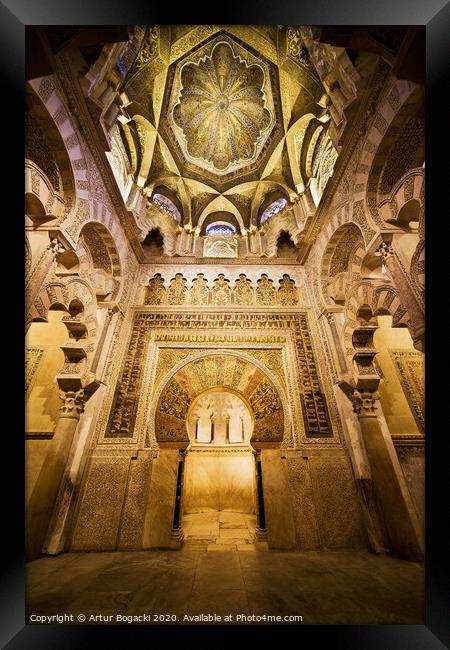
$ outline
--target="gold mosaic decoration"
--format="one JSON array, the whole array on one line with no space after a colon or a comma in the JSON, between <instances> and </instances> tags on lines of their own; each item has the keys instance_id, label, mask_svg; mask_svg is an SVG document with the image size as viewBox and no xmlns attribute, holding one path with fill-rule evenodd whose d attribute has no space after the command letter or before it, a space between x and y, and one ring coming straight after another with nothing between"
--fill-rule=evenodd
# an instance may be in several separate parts
<instances>
[{"instance_id":1,"label":"gold mosaic decoration","mask_svg":"<svg viewBox=\"0 0 450 650\"><path fill-rule=\"evenodd\" d=\"M246 277L245 274L240 274L238 280L236 280L234 292L234 300L235 304L245 305L249 305L253 304L254 300L254 292L251 284L251 280Z\"/></svg>"},{"instance_id":2,"label":"gold mosaic decoration","mask_svg":"<svg viewBox=\"0 0 450 650\"><path fill-rule=\"evenodd\" d=\"M156 305L164 304L166 299L166 290L164 286L164 280L158 272L152 279L150 279L145 301L145 304L149 304Z\"/></svg>"},{"instance_id":3,"label":"gold mosaic decoration","mask_svg":"<svg viewBox=\"0 0 450 650\"><path fill-rule=\"evenodd\" d=\"M277 302L276 295L276 291L273 285L273 280L269 279L267 275L263 274L260 280L257 281L256 296L256 303L259 305L272 305Z\"/></svg>"},{"instance_id":4,"label":"gold mosaic decoration","mask_svg":"<svg viewBox=\"0 0 450 650\"><path fill-rule=\"evenodd\" d=\"M324 393L319 378L308 322L308 317L305 312L287 313L216 313L212 312L198 313L135 312L130 340L116 388L105 438L132 438L150 332L154 328L191 330L189 337L194 337L197 330L200 339L208 336L211 329L229 330L232 337L238 330L245 336L245 329L268 329L267 335L273 335L273 330L291 333L294 341L298 373L299 387L306 437L332 437L333 435ZM201 359L191 365L188 378L184 369L177 372L176 379L183 390L189 395L191 385L197 391L217 385L227 385L236 390L238 386L248 400L260 383L267 378L262 372L250 363L227 355L220 356L213 353L209 357ZM283 433L277 412L268 412L259 419L258 439L272 440L275 435L281 440ZM163 417L178 419L174 414L166 412ZM162 430L158 428L158 435L162 435Z\"/></svg>"},{"instance_id":5,"label":"gold mosaic decoration","mask_svg":"<svg viewBox=\"0 0 450 650\"><path fill-rule=\"evenodd\" d=\"M279 281L280 287L278 290L278 302L282 305L297 305L299 302L299 294L294 281L290 279L289 275L285 274L284 273L283 278Z\"/></svg>"},{"instance_id":6,"label":"gold mosaic decoration","mask_svg":"<svg viewBox=\"0 0 450 650\"><path fill-rule=\"evenodd\" d=\"M186 281L180 273L177 273L175 277L171 281L167 296L168 304L171 305L181 305L185 304L186 300L186 296L187 290L186 285Z\"/></svg>"},{"instance_id":7,"label":"gold mosaic decoration","mask_svg":"<svg viewBox=\"0 0 450 650\"><path fill-rule=\"evenodd\" d=\"M153 26L148 26L137 55L128 73L127 84L135 74L141 70L153 60L158 54L160 30L160 26L157 25Z\"/></svg>"},{"instance_id":8,"label":"gold mosaic decoration","mask_svg":"<svg viewBox=\"0 0 450 650\"><path fill-rule=\"evenodd\" d=\"M425 404L424 383L424 358L421 352L409 350L389 350L390 354L397 372L404 393L418 426L420 430L424 433L425 429L425 419L424 408Z\"/></svg>"},{"instance_id":9,"label":"gold mosaic decoration","mask_svg":"<svg viewBox=\"0 0 450 650\"><path fill-rule=\"evenodd\" d=\"M209 298L209 292L208 283L203 274L199 273L196 278L192 281L192 285L189 292L189 302L193 305L197 305L208 304Z\"/></svg>"},{"instance_id":10,"label":"gold mosaic decoration","mask_svg":"<svg viewBox=\"0 0 450 650\"><path fill-rule=\"evenodd\" d=\"M192 349L168 348L160 348L158 355L158 362L153 387L153 391L155 391L159 385L162 378L184 358L192 354Z\"/></svg>"},{"instance_id":11,"label":"gold mosaic decoration","mask_svg":"<svg viewBox=\"0 0 450 650\"><path fill-rule=\"evenodd\" d=\"M186 417L189 406L198 394L211 388L230 388L244 396L249 402L252 408L255 420L252 440L281 442L284 428L284 417L282 404L276 389L260 369L250 362L228 355L213 354L191 362L178 371L165 387L160 397L156 411L155 428L157 440L161 442L180 441L187 441ZM270 418L270 427L266 419Z\"/></svg>"},{"instance_id":12,"label":"gold mosaic decoration","mask_svg":"<svg viewBox=\"0 0 450 650\"><path fill-rule=\"evenodd\" d=\"M173 62L169 67L165 84L159 131L182 174L220 191L234 185L237 179L255 180L283 136L277 67L273 61L265 57L261 50L248 45L246 40L222 28L218 31L207 26L203 28L204 41L198 40L198 30L192 30L172 45L171 58ZM269 44L265 38L254 33L258 41ZM174 61L174 51L181 52L181 57ZM184 49L188 41L193 43L192 49Z\"/></svg>"},{"instance_id":13,"label":"gold mosaic decoration","mask_svg":"<svg viewBox=\"0 0 450 650\"><path fill-rule=\"evenodd\" d=\"M154 277L149 280L144 304L155 305L160 305L164 304L175 305L187 304L192 305L204 305L211 304L224 306L229 304L244 305L253 305L251 304L273 306L278 304L282 306L294 306L300 304L300 295L295 283L288 274L284 274L277 290L273 282L265 273L256 284L256 293L250 280L244 274L240 274L233 287L230 286L230 281L221 273L214 281L211 290L203 274L199 273L192 281L191 288L187 289L187 280L179 273L171 280L171 284L166 293L164 286L164 280L158 272Z\"/></svg>"},{"instance_id":14,"label":"gold mosaic decoration","mask_svg":"<svg viewBox=\"0 0 450 650\"><path fill-rule=\"evenodd\" d=\"M176 125L182 130L185 140L181 145L187 158L200 159L211 163L216 171L222 172L227 170L232 163L249 161L256 155L261 147L262 135L272 123L273 118L267 107L263 90L264 80L264 70L257 64L250 65L234 52L230 42L218 42L214 46L210 55L205 56L196 63L186 63L181 70L181 89L178 102L173 109L173 118Z\"/></svg>"},{"instance_id":15,"label":"gold mosaic decoration","mask_svg":"<svg viewBox=\"0 0 450 650\"><path fill-rule=\"evenodd\" d=\"M312 68L309 56L308 51L304 44L299 27L289 26L286 31L286 43L288 56L296 62L308 69Z\"/></svg>"},{"instance_id":16,"label":"gold mosaic decoration","mask_svg":"<svg viewBox=\"0 0 450 650\"><path fill-rule=\"evenodd\" d=\"M219 274L218 278L213 282L212 295L212 303L218 305L227 305L231 303L231 290L229 286L229 280L227 280L223 274Z\"/></svg>"}]
</instances>

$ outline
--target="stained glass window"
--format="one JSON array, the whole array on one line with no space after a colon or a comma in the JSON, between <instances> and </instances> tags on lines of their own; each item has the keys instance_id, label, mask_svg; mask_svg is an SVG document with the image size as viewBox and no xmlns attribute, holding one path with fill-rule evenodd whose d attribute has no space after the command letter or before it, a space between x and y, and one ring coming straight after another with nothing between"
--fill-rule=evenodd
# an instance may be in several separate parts
<instances>
[{"instance_id":1,"label":"stained glass window","mask_svg":"<svg viewBox=\"0 0 450 650\"><path fill-rule=\"evenodd\" d=\"M287 204L287 200L284 198L280 198L275 201L268 206L262 214L260 219L260 223L263 224L270 218L274 215L281 211Z\"/></svg>"},{"instance_id":2,"label":"stained glass window","mask_svg":"<svg viewBox=\"0 0 450 650\"><path fill-rule=\"evenodd\" d=\"M155 204L162 210L171 216L177 223L181 223L181 217L180 213L178 209L175 205L169 198L164 195L159 193L155 193L152 198L153 203Z\"/></svg>"},{"instance_id":3,"label":"stained glass window","mask_svg":"<svg viewBox=\"0 0 450 650\"><path fill-rule=\"evenodd\" d=\"M212 224L206 227L206 235L220 235L224 236L233 235L237 232L233 226L224 224Z\"/></svg>"}]
</instances>

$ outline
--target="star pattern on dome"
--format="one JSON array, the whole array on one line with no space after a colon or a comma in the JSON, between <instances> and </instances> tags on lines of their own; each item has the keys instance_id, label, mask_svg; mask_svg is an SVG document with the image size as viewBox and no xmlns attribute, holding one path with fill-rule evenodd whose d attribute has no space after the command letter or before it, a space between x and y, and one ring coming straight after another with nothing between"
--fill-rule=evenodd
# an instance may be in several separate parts
<instances>
[{"instance_id":1,"label":"star pattern on dome","mask_svg":"<svg viewBox=\"0 0 450 650\"><path fill-rule=\"evenodd\" d=\"M275 65L261 54L236 37L222 30L188 52L169 67L166 83L159 132L165 140L176 163L184 175L222 191L232 186L238 178L241 182L255 180L284 134L281 113L278 73Z\"/></svg>"},{"instance_id":2,"label":"star pattern on dome","mask_svg":"<svg viewBox=\"0 0 450 650\"><path fill-rule=\"evenodd\" d=\"M197 63L188 63L181 69L181 88L179 102L173 107L173 118L176 125L181 128L185 139L185 154L189 157L212 163L216 172L225 172L233 162L249 162L257 152L262 139L273 121L273 117L267 107L264 91L264 71L258 64L249 65L233 52L231 45L226 42L217 42L210 56L206 56Z\"/></svg>"}]
</instances>

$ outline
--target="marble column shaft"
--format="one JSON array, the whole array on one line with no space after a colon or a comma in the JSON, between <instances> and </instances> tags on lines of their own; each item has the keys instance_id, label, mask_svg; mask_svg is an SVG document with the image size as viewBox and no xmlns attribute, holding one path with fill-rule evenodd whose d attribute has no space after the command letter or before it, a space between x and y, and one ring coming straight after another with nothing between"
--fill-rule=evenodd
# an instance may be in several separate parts
<instances>
[{"instance_id":1,"label":"marble column shaft","mask_svg":"<svg viewBox=\"0 0 450 650\"><path fill-rule=\"evenodd\" d=\"M76 391L60 391L60 395L63 402L50 447L43 464L27 507L26 516L26 552L28 559L36 557L42 552L43 546L61 482L65 469L73 439L81 414L84 409L84 389Z\"/></svg>"},{"instance_id":2,"label":"marble column shaft","mask_svg":"<svg viewBox=\"0 0 450 650\"><path fill-rule=\"evenodd\" d=\"M329 312L325 315L329 324L332 337L338 360L341 373L344 374L348 372L347 364L341 343L333 313Z\"/></svg>"},{"instance_id":3,"label":"marble column shaft","mask_svg":"<svg viewBox=\"0 0 450 650\"><path fill-rule=\"evenodd\" d=\"M111 323L112 318L114 314L114 309L108 309L106 314L104 323L101 334L99 339L91 366L91 372L95 373L97 369L103 349L104 344L108 329Z\"/></svg>"},{"instance_id":4,"label":"marble column shaft","mask_svg":"<svg viewBox=\"0 0 450 650\"><path fill-rule=\"evenodd\" d=\"M383 525L385 536L390 549L395 554L409 560L423 560L423 543L419 524L413 508L405 482L401 474L401 467L397 472L389 449L376 413L378 398L378 393L374 392L354 390L351 399L359 421L372 477L375 495Z\"/></svg>"}]
</instances>

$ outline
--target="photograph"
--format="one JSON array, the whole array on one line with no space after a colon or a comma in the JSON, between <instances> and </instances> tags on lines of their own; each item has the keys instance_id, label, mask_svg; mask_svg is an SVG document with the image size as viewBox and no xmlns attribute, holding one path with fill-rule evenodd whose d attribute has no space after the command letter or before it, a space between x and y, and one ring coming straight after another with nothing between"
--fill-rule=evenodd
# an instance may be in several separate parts
<instances>
[{"instance_id":1,"label":"photograph","mask_svg":"<svg viewBox=\"0 0 450 650\"><path fill-rule=\"evenodd\" d=\"M425 231L426 25L230 24L25 25L25 444L24 448L25 618L26 626L280 626L425 626Z\"/></svg>"}]
</instances>

